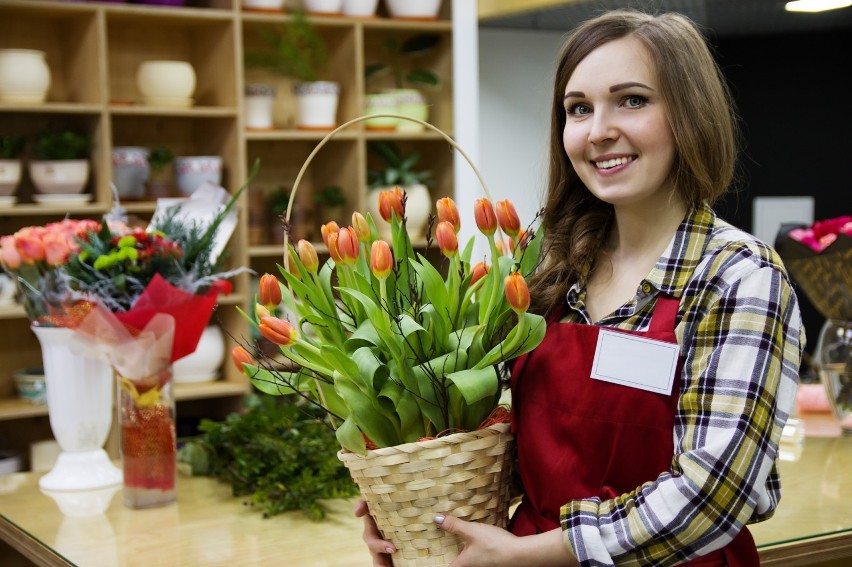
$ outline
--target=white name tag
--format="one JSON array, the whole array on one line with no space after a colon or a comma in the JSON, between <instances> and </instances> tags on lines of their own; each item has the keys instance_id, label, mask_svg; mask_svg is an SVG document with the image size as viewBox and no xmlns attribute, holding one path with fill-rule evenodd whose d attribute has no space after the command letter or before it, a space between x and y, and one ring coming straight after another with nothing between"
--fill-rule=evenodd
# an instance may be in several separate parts
<instances>
[{"instance_id":1,"label":"white name tag","mask_svg":"<svg viewBox=\"0 0 852 567\"><path fill-rule=\"evenodd\" d=\"M644 338L639 336L602 329L599 334L592 367L591 378L657 393L670 395L677 366L678 356L678 344Z\"/></svg>"}]
</instances>

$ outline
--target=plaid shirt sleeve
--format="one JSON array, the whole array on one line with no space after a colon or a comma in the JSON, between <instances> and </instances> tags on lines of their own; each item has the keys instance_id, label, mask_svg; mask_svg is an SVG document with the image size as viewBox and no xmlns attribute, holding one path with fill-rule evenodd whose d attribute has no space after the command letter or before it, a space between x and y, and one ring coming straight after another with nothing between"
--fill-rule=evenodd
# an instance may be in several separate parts
<instances>
[{"instance_id":1,"label":"plaid shirt sleeve","mask_svg":"<svg viewBox=\"0 0 852 567\"><path fill-rule=\"evenodd\" d=\"M775 463L781 432L794 402L802 349L801 320L795 294L779 260L771 249L755 241L745 243L728 241L713 249L712 243L682 291L677 332L684 364L674 432L675 450L670 470L632 492L608 501L593 498L569 502L561 508L561 523L567 544L583 565L672 565L723 547L732 540L744 524L770 517L781 495ZM643 326L649 318L650 307L616 325L625 327Z\"/></svg>"}]
</instances>

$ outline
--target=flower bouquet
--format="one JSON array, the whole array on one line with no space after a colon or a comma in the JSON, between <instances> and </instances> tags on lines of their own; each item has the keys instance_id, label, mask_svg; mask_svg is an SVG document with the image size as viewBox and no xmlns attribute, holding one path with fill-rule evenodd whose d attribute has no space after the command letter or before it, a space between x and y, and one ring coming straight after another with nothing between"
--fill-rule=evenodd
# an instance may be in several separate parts
<instances>
[{"instance_id":1,"label":"flower bouquet","mask_svg":"<svg viewBox=\"0 0 852 567\"><path fill-rule=\"evenodd\" d=\"M816 365L830 402L845 431L852 433L852 215L817 221L810 227L800 226L783 228L776 240L776 248L791 276L822 316L827 319L820 332L814 354Z\"/></svg>"},{"instance_id":2,"label":"flower bouquet","mask_svg":"<svg viewBox=\"0 0 852 567\"><path fill-rule=\"evenodd\" d=\"M506 409L501 407L501 364L531 350L542 341L546 327L542 317L528 313L529 293L524 277L536 268L542 231L523 231L514 207L506 200L494 207L487 197L476 202L474 214L477 226L488 242L491 266L473 260L474 237L461 249L457 240L462 218L451 198L438 200L435 236L443 258L443 272L414 250L406 229L406 195L398 188L380 194L379 208L383 221L354 212L351 226L339 228L333 221L321 227L329 258L320 266L316 249L306 240L287 248L280 271L283 283L267 273L261 280L255 312L244 316L293 363L296 369L282 370L260 356L256 362L241 346L234 350L234 358L258 389L271 395L293 394L326 410L342 449L339 455L357 483L381 532L401 551L394 557L397 565L444 565L462 549L460 539L433 527L432 516L444 512L506 526L512 442ZM391 223L391 243L377 238L376 222ZM289 317L273 317L269 311L280 303Z\"/></svg>"}]
</instances>

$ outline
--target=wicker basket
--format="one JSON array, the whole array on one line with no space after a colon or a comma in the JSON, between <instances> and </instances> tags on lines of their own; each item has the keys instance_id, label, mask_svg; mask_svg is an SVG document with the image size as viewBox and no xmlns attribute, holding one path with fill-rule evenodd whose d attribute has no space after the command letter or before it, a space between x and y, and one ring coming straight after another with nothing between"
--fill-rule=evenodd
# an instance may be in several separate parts
<instances>
[{"instance_id":1,"label":"wicker basket","mask_svg":"<svg viewBox=\"0 0 852 567\"><path fill-rule=\"evenodd\" d=\"M502 527L507 525L513 438L506 423L500 423L477 431L460 433L425 441L369 451L366 456L341 451L338 455L356 482L381 533L398 548L393 558L395 567L448 566L463 548L463 542L459 537L437 528L432 520L436 513L448 513L467 521L480 521Z\"/></svg>"}]
</instances>

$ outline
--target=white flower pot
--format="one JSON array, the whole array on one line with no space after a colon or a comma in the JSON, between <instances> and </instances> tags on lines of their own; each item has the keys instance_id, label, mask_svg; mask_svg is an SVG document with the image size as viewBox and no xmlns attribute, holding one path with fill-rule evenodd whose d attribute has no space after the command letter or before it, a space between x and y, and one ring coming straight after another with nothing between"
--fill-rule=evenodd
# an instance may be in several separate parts
<instances>
[{"instance_id":1,"label":"white flower pot","mask_svg":"<svg viewBox=\"0 0 852 567\"><path fill-rule=\"evenodd\" d=\"M303 0L304 10L309 13L315 14L336 15L341 13L343 0Z\"/></svg>"},{"instance_id":2,"label":"white flower pot","mask_svg":"<svg viewBox=\"0 0 852 567\"><path fill-rule=\"evenodd\" d=\"M0 162L0 196L7 197L14 195L17 189L21 179L21 161L16 159L12 160L1 159Z\"/></svg>"},{"instance_id":3,"label":"white flower pot","mask_svg":"<svg viewBox=\"0 0 852 567\"><path fill-rule=\"evenodd\" d=\"M136 80L138 89L143 98L144 103L149 105L183 107L187 107L193 105L193 96L196 86L196 76L193 66L185 61L161 60L142 61L137 71Z\"/></svg>"},{"instance_id":4,"label":"white flower pot","mask_svg":"<svg viewBox=\"0 0 852 567\"><path fill-rule=\"evenodd\" d=\"M149 179L150 167L147 161L149 150L143 147L115 147L112 152L113 182L121 199L142 199L145 195L145 182Z\"/></svg>"},{"instance_id":5,"label":"white flower pot","mask_svg":"<svg viewBox=\"0 0 852 567\"><path fill-rule=\"evenodd\" d=\"M431 195L427 187L421 184L401 187L407 197L405 214L407 219L406 230L411 240L418 240L424 238L432 205ZM393 186L369 190L367 197L367 209L374 221L380 237L384 240L391 241L391 224L384 221L379 212L379 192L393 190Z\"/></svg>"},{"instance_id":6,"label":"white flower pot","mask_svg":"<svg viewBox=\"0 0 852 567\"><path fill-rule=\"evenodd\" d=\"M297 122L297 127L301 129L316 130L333 129L337 124L336 116L340 90L340 84L333 82L322 81L300 83L293 88L296 96L298 113Z\"/></svg>"},{"instance_id":7,"label":"white flower pot","mask_svg":"<svg viewBox=\"0 0 852 567\"><path fill-rule=\"evenodd\" d=\"M222 171L223 161L221 156L185 156L183 157L176 157L174 161L175 181L180 193L185 196L189 196L204 183L209 182L220 187L222 179Z\"/></svg>"},{"instance_id":8,"label":"white flower pot","mask_svg":"<svg viewBox=\"0 0 852 567\"><path fill-rule=\"evenodd\" d=\"M276 91L272 85L264 84L249 84L245 86L244 107L245 128L252 130L269 130L273 129L273 115Z\"/></svg>"},{"instance_id":9,"label":"white flower pot","mask_svg":"<svg viewBox=\"0 0 852 567\"><path fill-rule=\"evenodd\" d=\"M365 95L365 102L364 115L370 116L380 114L398 114L397 97L391 93L379 93ZM369 119L364 122L366 130L381 131L396 131L398 119L387 116L380 116L378 117Z\"/></svg>"},{"instance_id":10,"label":"white flower pot","mask_svg":"<svg viewBox=\"0 0 852 567\"><path fill-rule=\"evenodd\" d=\"M284 10L285 0L243 0L242 5L245 10L254 11L281 12Z\"/></svg>"},{"instance_id":11,"label":"white flower pot","mask_svg":"<svg viewBox=\"0 0 852 567\"><path fill-rule=\"evenodd\" d=\"M344 15L350 17L373 17L376 12L378 4L378 0L343 0L342 10Z\"/></svg>"},{"instance_id":12,"label":"white flower pot","mask_svg":"<svg viewBox=\"0 0 852 567\"><path fill-rule=\"evenodd\" d=\"M389 13L393 18L423 20L432 20L437 18L441 7L441 0L385 0L386 5Z\"/></svg>"},{"instance_id":13,"label":"white flower pot","mask_svg":"<svg viewBox=\"0 0 852 567\"><path fill-rule=\"evenodd\" d=\"M89 170L89 160L50 160L48 161L33 161L29 163L29 171L30 177L38 193L55 195L59 194L63 195L78 194L82 192L88 180Z\"/></svg>"},{"instance_id":14,"label":"white flower pot","mask_svg":"<svg viewBox=\"0 0 852 567\"><path fill-rule=\"evenodd\" d=\"M43 51L24 49L0 49L0 102L7 103L23 103L34 104L43 103L46 99L51 80L50 70Z\"/></svg>"},{"instance_id":15,"label":"white flower pot","mask_svg":"<svg viewBox=\"0 0 852 567\"><path fill-rule=\"evenodd\" d=\"M112 464L102 447L109 433L113 414L113 371L105 360L85 357L72 351L71 347L75 331L65 328L32 326L41 345L46 384L49 419L54 436L62 449L53 468L39 480L39 487L48 490L87 490L120 484L123 473Z\"/></svg>"},{"instance_id":16,"label":"white flower pot","mask_svg":"<svg viewBox=\"0 0 852 567\"><path fill-rule=\"evenodd\" d=\"M219 326L215 325L208 325L205 329L194 352L176 361L173 365L174 379L176 383L185 383L215 381L219 376L219 370L225 358L225 343L224 336Z\"/></svg>"},{"instance_id":17,"label":"white flower pot","mask_svg":"<svg viewBox=\"0 0 852 567\"><path fill-rule=\"evenodd\" d=\"M401 115L417 119L423 121L428 121L429 113L429 107L423 94L416 89L394 89L387 91L396 98L397 113ZM424 125L408 120L398 120L396 126L396 130L402 132L421 132L425 129Z\"/></svg>"}]
</instances>

